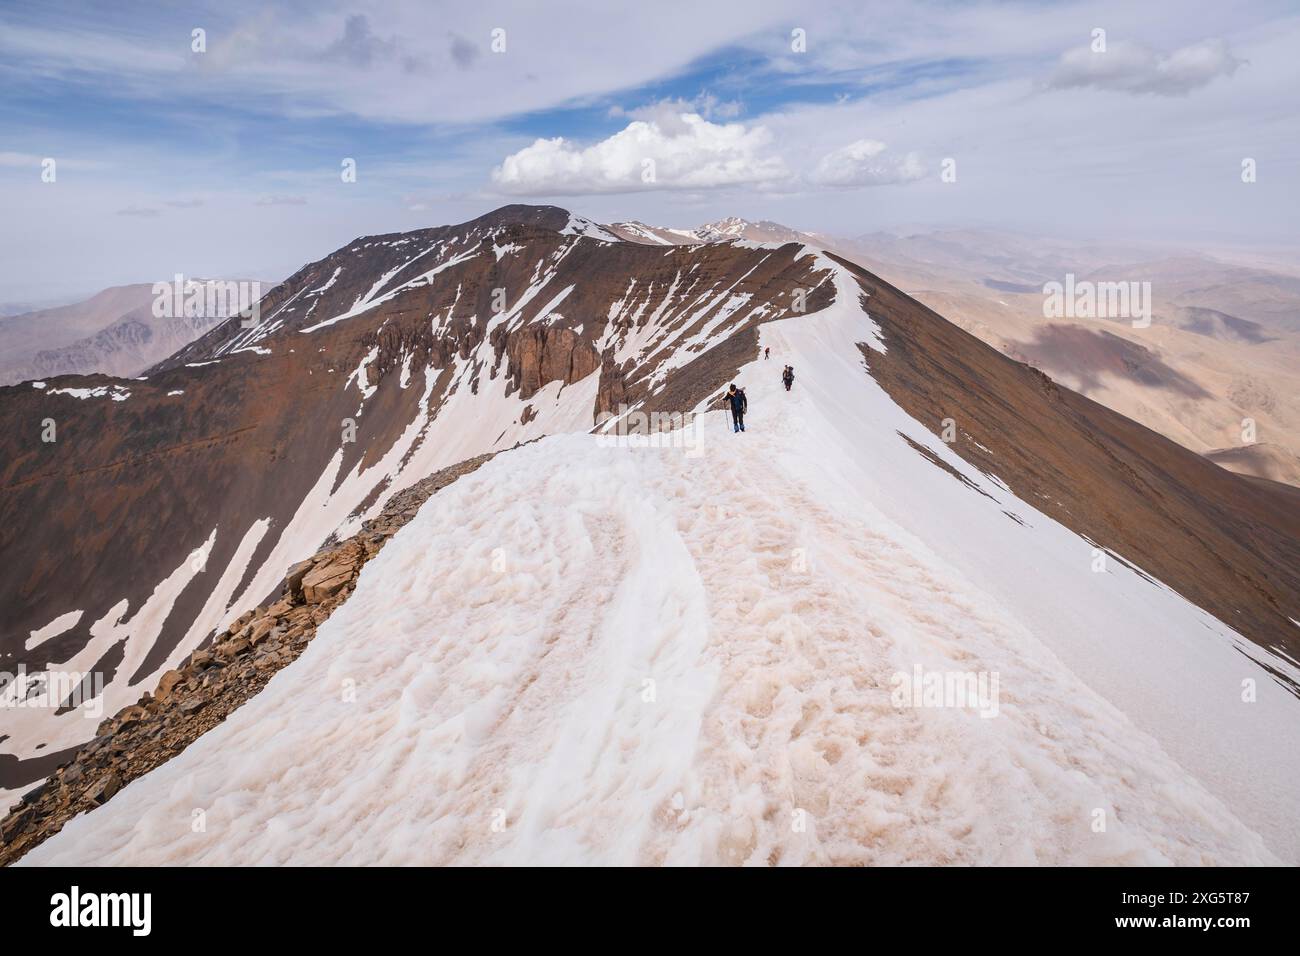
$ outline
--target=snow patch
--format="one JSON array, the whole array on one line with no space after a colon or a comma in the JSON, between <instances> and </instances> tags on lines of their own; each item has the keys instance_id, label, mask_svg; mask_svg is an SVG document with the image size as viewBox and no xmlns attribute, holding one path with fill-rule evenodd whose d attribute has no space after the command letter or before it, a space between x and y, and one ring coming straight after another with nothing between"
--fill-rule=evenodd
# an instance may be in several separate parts
<instances>
[{"instance_id":1,"label":"snow patch","mask_svg":"<svg viewBox=\"0 0 1300 956\"><path fill-rule=\"evenodd\" d=\"M85 610L73 610L59 616L45 626L32 631L24 646L25 651L30 651L47 641L72 629L80 620Z\"/></svg>"},{"instance_id":2,"label":"snow patch","mask_svg":"<svg viewBox=\"0 0 1300 956\"><path fill-rule=\"evenodd\" d=\"M559 231L561 235L576 236L580 238L586 238L606 242L618 242L625 241L591 220L571 214L565 227Z\"/></svg>"},{"instance_id":3,"label":"snow patch","mask_svg":"<svg viewBox=\"0 0 1300 956\"><path fill-rule=\"evenodd\" d=\"M81 400L108 397L115 402L126 401L132 393L118 385L92 387L90 388L65 388L48 390L47 395L64 395Z\"/></svg>"}]
</instances>

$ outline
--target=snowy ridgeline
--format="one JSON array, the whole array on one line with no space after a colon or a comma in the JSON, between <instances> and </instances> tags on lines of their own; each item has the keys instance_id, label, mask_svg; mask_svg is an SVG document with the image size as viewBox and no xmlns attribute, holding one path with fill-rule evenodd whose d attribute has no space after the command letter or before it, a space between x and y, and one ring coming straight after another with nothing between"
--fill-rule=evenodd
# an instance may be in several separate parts
<instances>
[{"instance_id":1,"label":"snowy ridgeline","mask_svg":"<svg viewBox=\"0 0 1300 956\"><path fill-rule=\"evenodd\" d=\"M752 363L737 377L749 394L748 433L733 436L720 411L704 416L703 450L610 447L591 435L561 435L505 454L438 494L363 572L358 588L299 659L225 723L30 854L26 863L973 863L1172 864L1297 862L1300 706L1243 653L1234 633L1175 594L1112 561L1104 574L1092 572L1092 547L963 462L899 409L865 372L855 343L877 341L871 323L841 290L839 304L819 314L763 326L774 361ZM972 707L899 688L915 675L975 675L984 694ZM930 449L992 496L973 492L908 447L897 430ZM786 361L799 373L793 393L784 393L776 376ZM1243 705L1238 690L1243 678L1256 678L1260 700Z\"/></svg>"}]
</instances>

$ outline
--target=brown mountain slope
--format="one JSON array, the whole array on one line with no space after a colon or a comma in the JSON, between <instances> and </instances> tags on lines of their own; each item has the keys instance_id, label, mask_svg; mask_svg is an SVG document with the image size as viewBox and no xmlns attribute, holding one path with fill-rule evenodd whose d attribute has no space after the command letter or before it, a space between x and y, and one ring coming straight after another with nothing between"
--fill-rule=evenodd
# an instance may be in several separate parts
<instances>
[{"instance_id":1,"label":"brown mountain slope","mask_svg":"<svg viewBox=\"0 0 1300 956\"><path fill-rule=\"evenodd\" d=\"M1063 524L1127 559L1257 642L1300 659L1300 630L1288 618L1300 618L1300 513L1288 489L1256 483L1229 472L1143 426L1057 384L1037 370L1006 357L863 269L853 267L868 297L867 308L881 326L887 347L885 354L865 353L874 376L908 413L941 435L944 419L953 419L958 437L952 448L973 465L1002 479L1022 499L1032 501Z\"/></svg>"}]
</instances>

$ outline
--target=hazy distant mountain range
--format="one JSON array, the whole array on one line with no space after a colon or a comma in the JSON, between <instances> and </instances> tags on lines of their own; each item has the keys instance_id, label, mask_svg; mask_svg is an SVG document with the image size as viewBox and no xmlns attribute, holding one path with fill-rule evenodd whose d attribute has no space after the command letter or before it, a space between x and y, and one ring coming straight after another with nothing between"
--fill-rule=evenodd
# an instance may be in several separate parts
<instances>
[{"instance_id":1,"label":"hazy distant mountain range","mask_svg":"<svg viewBox=\"0 0 1300 956\"><path fill-rule=\"evenodd\" d=\"M0 385L66 374L104 374L128 377L163 359L227 317L225 309L217 309L198 316L156 317L153 313L153 285L142 283L108 288L83 301L0 317ZM263 292L269 291L274 283L260 283Z\"/></svg>"}]
</instances>

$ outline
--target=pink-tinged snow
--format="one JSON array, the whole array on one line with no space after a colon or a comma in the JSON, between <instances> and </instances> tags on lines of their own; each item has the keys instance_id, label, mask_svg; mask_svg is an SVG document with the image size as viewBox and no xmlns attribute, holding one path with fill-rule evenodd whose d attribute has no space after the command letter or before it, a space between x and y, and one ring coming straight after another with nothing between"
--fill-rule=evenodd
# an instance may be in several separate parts
<instances>
[{"instance_id":1,"label":"pink-tinged snow","mask_svg":"<svg viewBox=\"0 0 1300 956\"><path fill-rule=\"evenodd\" d=\"M28 855L27 864L310 863L722 863L1257 864L1297 861L1300 704L1236 647L1239 637L1178 596L1112 561L1106 574L1092 573L1092 547L970 467L899 409L868 376L855 343L875 340L874 325L847 296L826 312L763 327L774 357L741 369L750 400L747 434L733 435L721 412L704 416L705 451L600 446L592 435L556 436L501 456L436 495L364 570L355 594L326 622L305 654L209 735ZM997 716L970 709L895 707L893 676L930 671L998 674ZM920 441L998 500L975 493L915 453L894 431ZM786 362L796 367L795 391L785 394L777 377ZM1255 678L1259 701L1240 703L1240 681Z\"/></svg>"}]
</instances>

